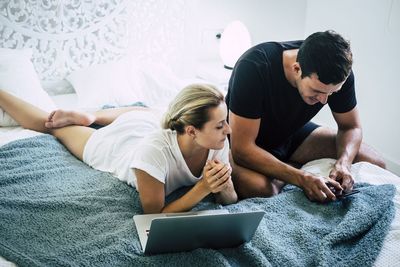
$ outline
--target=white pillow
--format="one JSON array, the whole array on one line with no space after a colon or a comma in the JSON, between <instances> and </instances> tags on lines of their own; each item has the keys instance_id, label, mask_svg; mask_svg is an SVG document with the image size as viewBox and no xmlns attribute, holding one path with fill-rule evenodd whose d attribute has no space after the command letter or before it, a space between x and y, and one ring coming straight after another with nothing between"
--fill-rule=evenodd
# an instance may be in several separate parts
<instances>
[{"instance_id":1,"label":"white pillow","mask_svg":"<svg viewBox=\"0 0 400 267\"><path fill-rule=\"evenodd\" d=\"M71 110L79 110L78 102L78 98L77 94L73 93L69 94L63 94L55 95L51 96L52 101L54 102L57 107L57 108Z\"/></svg>"},{"instance_id":2,"label":"white pillow","mask_svg":"<svg viewBox=\"0 0 400 267\"><path fill-rule=\"evenodd\" d=\"M185 81L178 78L175 74L169 67L159 63L139 61L132 64L130 79L138 79L142 83L141 87L144 88L143 93L144 98L143 101L146 104L150 106L167 106L181 89L186 85Z\"/></svg>"},{"instance_id":3,"label":"white pillow","mask_svg":"<svg viewBox=\"0 0 400 267\"><path fill-rule=\"evenodd\" d=\"M12 49L0 48L0 88L34 105L44 110L49 112L55 109L55 105L54 104L46 92L42 89L39 78L31 61L32 53L32 49ZM13 119L0 108L0 126L14 126L19 125Z\"/></svg>"},{"instance_id":4,"label":"white pillow","mask_svg":"<svg viewBox=\"0 0 400 267\"><path fill-rule=\"evenodd\" d=\"M84 69L72 72L66 79L72 84L78 96L79 106L82 108L100 108L105 105L113 105L117 106L128 105L138 101L143 101L142 91L140 82L133 84L130 83L128 76L133 74L129 72L130 67L126 60L115 61L104 64L94 65ZM139 79L134 79L132 80L136 81Z\"/></svg>"}]
</instances>

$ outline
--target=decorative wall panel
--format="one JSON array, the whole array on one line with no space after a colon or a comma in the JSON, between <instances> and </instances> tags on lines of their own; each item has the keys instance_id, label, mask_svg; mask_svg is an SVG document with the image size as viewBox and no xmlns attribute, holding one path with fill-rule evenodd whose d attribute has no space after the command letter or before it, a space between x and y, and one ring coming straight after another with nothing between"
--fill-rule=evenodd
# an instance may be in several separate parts
<instances>
[{"instance_id":1,"label":"decorative wall panel","mask_svg":"<svg viewBox=\"0 0 400 267\"><path fill-rule=\"evenodd\" d=\"M56 84L62 81L65 76L74 70L84 68L90 65L108 62L117 59L126 54L138 58L169 63L174 60L178 60L183 45L184 15L183 9L185 5L184 0L140 0L136 1L124 0L13 0L10 1L0 0L0 47L11 48L31 48L35 51L32 60L41 79L44 84Z\"/></svg>"}]
</instances>

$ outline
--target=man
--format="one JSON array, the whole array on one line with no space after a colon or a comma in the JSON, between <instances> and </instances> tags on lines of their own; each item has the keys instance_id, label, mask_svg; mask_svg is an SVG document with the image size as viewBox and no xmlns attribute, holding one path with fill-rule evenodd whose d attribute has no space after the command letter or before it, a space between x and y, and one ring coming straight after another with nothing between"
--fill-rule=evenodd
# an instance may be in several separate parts
<instances>
[{"instance_id":1,"label":"man","mask_svg":"<svg viewBox=\"0 0 400 267\"><path fill-rule=\"evenodd\" d=\"M306 40L279 43L275 42L262 43L248 50L237 62L231 76L226 101L229 108L229 120L232 130L230 138L233 159L236 165L244 167L234 175L234 183L240 197L271 196L278 193L284 184L288 183L301 187L310 200L322 202L337 199L326 183L327 182L340 192L352 190L354 181L350 172L352 162L366 161L385 168L385 163L373 149L362 142L362 132L354 87L354 75L352 71L352 54L349 42L333 31L312 33ZM329 177L320 177L292 167L293 163L299 165L320 158L337 158ZM328 104L338 127L337 133L330 129L319 126L310 121L326 103ZM253 171L245 171L246 167Z\"/></svg>"}]
</instances>

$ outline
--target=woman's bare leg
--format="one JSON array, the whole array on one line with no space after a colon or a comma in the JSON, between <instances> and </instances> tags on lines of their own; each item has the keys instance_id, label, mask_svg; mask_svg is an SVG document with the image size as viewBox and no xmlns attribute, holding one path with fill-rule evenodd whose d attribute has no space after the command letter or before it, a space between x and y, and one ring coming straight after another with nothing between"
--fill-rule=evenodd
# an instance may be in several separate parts
<instances>
[{"instance_id":1,"label":"woman's bare leg","mask_svg":"<svg viewBox=\"0 0 400 267\"><path fill-rule=\"evenodd\" d=\"M134 110L142 110L144 109L149 110L148 108L142 107L122 107L118 108L113 108L101 110L96 111L91 113L80 111L76 111L58 110L51 112L45 124L46 128L58 128L70 125L75 125L88 126L94 123L105 126L111 123L118 117L122 114Z\"/></svg>"},{"instance_id":2,"label":"woman's bare leg","mask_svg":"<svg viewBox=\"0 0 400 267\"><path fill-rule=\"evenodd\" d=\"M59 128L71 125L89 126L90 125L95 122L95 116L89 113L76 111L62 110L55 110L50 113L45 123L45 127L48 128Z\"/></svg>"},{"instance_id":3,"label":"woman's bare leg","mask_svg":"<svg viewBox=\"0 0 400 267\"><path fill-rule=\"evenodd\" d=\"M48 113L27 102L4 91L0 89L0 107L7 113L16 121L23 127L29 129L44 133L49 133L49 129L45 128L44 121L47 119Z\"/></svg>"},{"instance_id":4,"label":"woman's bare leg","mask_svg":"<svg viewBox=\"0 0 400 267\"><path fill-rule=\"evenodd\" d=\"M49 114L37 107L2 90L0 90L0 107L22 126L22 127L36 131L53 135L60 140L68 150L78 158L82 160L83 150L88 139L95 130L88 127L80 126L71 126L53 129L45 128L45 122L48 120Z\"/></svg>"},{"instance_id":5,"label":"woman's bare leg","mask_svg":"<svg viewBox=\"0 0 400 267\"><path fill-rule=\"evenodd\" d=\"M83 152L85 147L88 140L95 130L95 129L89 127L73 125L74 126L68 126L60 128L51 129L50 133L58 139L71 153L79 159L83 161Z\"/></svg>"},{"instance_id":6,"label":"woman's bare leg","mask_svg":"<svg viewBox=\"0 0 400 267\"><path fill-rule=\"evenodd\" d=\"M130 111L137 110L146 110L150 111L151 109L147 107L135 106L131 106L129 107L122 107L106 109L99 110L92 113L95 117L95 123L101 125L107 125L113 122L116 118L125 113Z\"/></svg>"}]
</instances>

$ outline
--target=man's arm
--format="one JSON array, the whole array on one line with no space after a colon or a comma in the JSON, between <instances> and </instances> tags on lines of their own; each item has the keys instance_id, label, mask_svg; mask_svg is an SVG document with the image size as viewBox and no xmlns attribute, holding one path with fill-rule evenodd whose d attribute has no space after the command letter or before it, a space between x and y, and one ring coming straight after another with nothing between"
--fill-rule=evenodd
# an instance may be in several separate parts
<instances>
[{"instance_id":1,"label":"man's arm","mask_svg":"<svg viewBox=\"0 0 400 267\"><path fill-rule=\"evenodd\" d=\"M333 169L330 174L330 178L341 181L342 186L346 191L351 190L354 182L353 178L351 176L350 169L351 165L359 150L362 140L362 130L357 106L350 111L345 113L336 113L332 112L335 120L338 126L338 130L336 140L337 160L335 164Z\"/></svg>"},{"instance_id":2,"label":"man's arm","mask_svg":"<svg viewBox=\"0 0 400 267\"><path fill-rule=\"evenodd\" d=\"M303 188L308 197L312 200L324 201L327 197L330 199L335 199L334 195L329 189L322 178L295 168L279 160L271 154L258 146L255 141L258 134L261 119L250 119L239 116L230 111L229 112L229 122L232 129L231 138L231 146L233 159L238 164L256 171L268 177L272 177Z\"/></svg>"}]
</instances>

